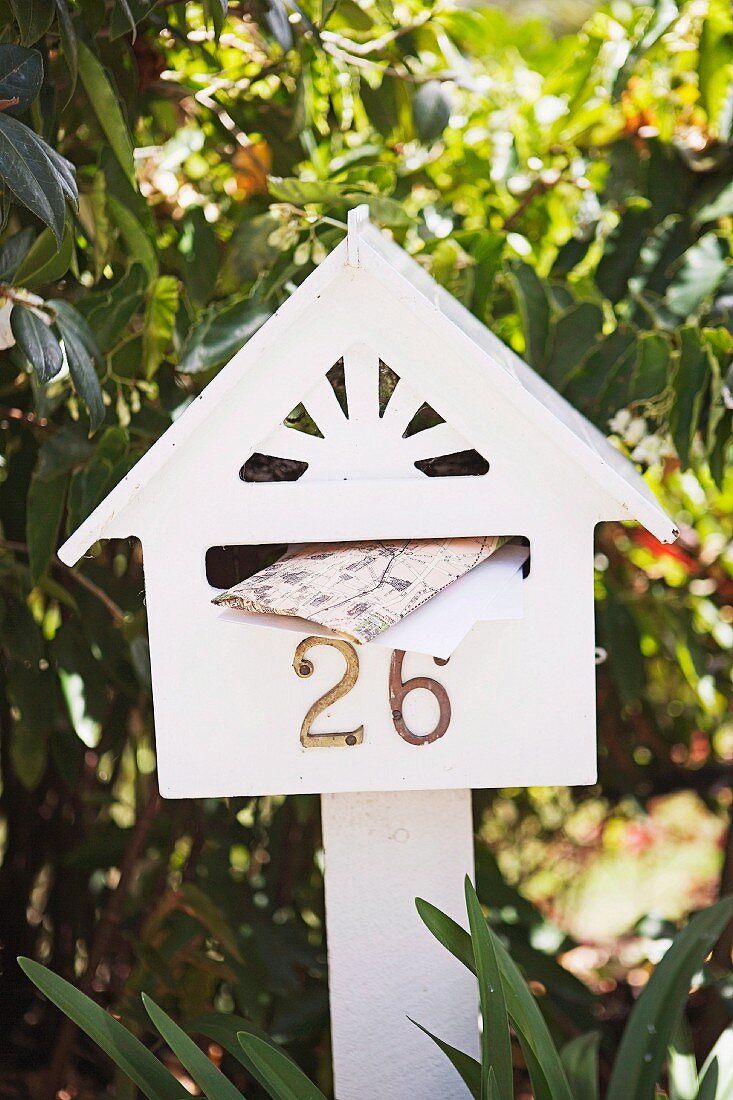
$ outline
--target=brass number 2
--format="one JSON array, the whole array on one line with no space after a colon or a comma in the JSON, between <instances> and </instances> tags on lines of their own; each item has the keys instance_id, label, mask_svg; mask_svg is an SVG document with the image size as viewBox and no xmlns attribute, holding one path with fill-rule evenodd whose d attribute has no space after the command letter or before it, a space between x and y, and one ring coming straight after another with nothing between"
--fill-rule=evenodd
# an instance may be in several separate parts
<instances>
[{"instance_id":1,"label":"brass number 2","mask_svg":"<svg viewBox=\"0 0 733 1100\"><path fill-rule=\"evenodd\" d=\"M346 660L346 671L342 679L311 706L302 723L300 738L303 747L331 747L344 745L351 746L363 743L364 725L353 731L345 733L312 733L311 728L317 717L332 704L347 694L355 686L359 673L359 659L353 646L342 640L312 636L303 640L296 649L293 661L293 668L299 677L306 678L312 675L314 670L313 662L304 656L310 648L319 645L326 645L337 649Z\"/></svg>"},{"instance_id":2,"label":"brass number 2","mask_svg":"<svg viewBox=\"0 0 733 1100\"><path fill-rule=\"evenodd\" d=\"M411 745L427 744L435 741L444 735L451 721L451 704L445 688L434 680L424 676L418 676L402 682L402 668L405 651L394 650L391 659L389 684L390 704L394 726L400 736ZM412 691L420 688L430 691L435 697L439 705L439 716L437 724L431 733L421 736L415 735L408 728L403 717L403 705L405 697ZM436 663L444 664L448 661L435 658Z\"/></svg>"}]
</instances>

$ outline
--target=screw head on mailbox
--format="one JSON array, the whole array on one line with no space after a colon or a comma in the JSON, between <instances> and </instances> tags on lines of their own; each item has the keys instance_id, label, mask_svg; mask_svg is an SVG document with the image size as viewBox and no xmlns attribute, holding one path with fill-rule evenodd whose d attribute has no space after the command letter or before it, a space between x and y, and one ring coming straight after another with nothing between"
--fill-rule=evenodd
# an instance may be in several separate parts
<instances>
[{"instance_id":1,"label":"screw head on mailbox","mask_svg":"<svg viewBox=\"0 0 733 1100\"><path fill-rule=\"evenodd\" d=\"M370 225L362 206L350 214L348 235L239 352L61 548L58 556L71 566L99 539L139 536L143 550L160 788L165 797L190 797L315 792L324 794L330 979L338 1097L462 1095L423 1035L404 1023L405 1010L430 1027L431 1012L439 1032L447 996L456 1006L452 1041L465 1047L475 1027L475 991L436 955L429 956L433 982L423 1012L405 999L412 984L424 984L429 936L403 943L396 925L408 919L411 937L419 935L411 899L419 892L460 917L461 876L471 867L469 788L592 783L596 777L593 531L602 520L637 520L664 543L678 534L636 470L600 433L395 244ZM522 585L522 616L477 623L445 664L420 655L255 625L210 603L217 590L207 576L207 551L215 547L263 547L338 541L439 538L482 535L520 536L529 543L530 571ZM399 1059L364 1051L363 1023L395 1012ZM391 900L375 882L364 897L352 885L361 844L364 865L386 881L408 855ZM394 908L388 958L353 939L354 923L387 926ZM351 993L370 966L384 979L355 1014ZM425 837L436 826L450 871ZM290 414L303 407L320 435L299 431L306 418ZM396 968L400 984L391 990L387 974ZM342 846L342 830L351 834L348 856ZM401 829L411 838L400 850Z\"/></svg>"}]
</instances>

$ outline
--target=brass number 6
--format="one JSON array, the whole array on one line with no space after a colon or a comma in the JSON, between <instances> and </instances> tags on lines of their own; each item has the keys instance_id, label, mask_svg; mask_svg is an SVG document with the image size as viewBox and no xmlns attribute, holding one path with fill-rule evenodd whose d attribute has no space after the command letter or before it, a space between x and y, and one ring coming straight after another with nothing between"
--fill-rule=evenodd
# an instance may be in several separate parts
<instances>
[{"instance_id":1,"label":"brass number 6","mask_svg":"<svg viewBox=\"0 0 733 1100\"><path fill-rule=\"evenodd\" d=\"M317 747L352 746L363 742L364 727L345 733L312 733L311 727L320 713L348 693L355 686L359 673L359 659L353 646L342 640L312 636L303 640L296 649L292 666L299 677L306 678L313 674L314 668L312 661L305 657L306 652L311 648L318 645L326 645L335 648L344 656L346 663L346 671L342 679L311 706L302 723L300 738L303 747Z\"/></svg>"},{"instance_id":2,"label":"brass number 6","mask_svg":"<svg viewBox=\"0 0 733 1100\"><path fill-rule=\"evenodd\" d=\"M434 680L424 676L413 677L404 683L402 679L402 668L405 651L394 650L391 658L389 684L390 704L394 726L400 736L411 745L429 744L443 736L447 730L451 720L451 704L445 688ZM415 735L408 729L403 716L403 703L406 696L412 691L420 688L430 691L437 699L439 706L439 716L437 725L431 733L421 736ZM448 661L435 658L436 663L444 664Z\"/></svg>"}]
</instances>

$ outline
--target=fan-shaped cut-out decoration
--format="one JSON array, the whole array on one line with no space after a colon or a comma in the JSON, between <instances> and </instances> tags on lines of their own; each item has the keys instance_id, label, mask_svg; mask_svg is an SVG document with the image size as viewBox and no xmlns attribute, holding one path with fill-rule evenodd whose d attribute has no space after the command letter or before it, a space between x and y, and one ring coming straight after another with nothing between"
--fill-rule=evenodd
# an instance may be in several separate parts
<instances>
[{"instance_id":1,"label":"fan-shaped cut-out decoration","mask_svg":"<svg viewBox=\"0 0 733 1100\"><path fill-rule=\"evenodd\" d=\"M365 345L355 345L327 371L289 416L261 443L239 472L243 481L325 480L392 477L482 476L488 472L490 464L409 385Z\"/></svg>"}]
</instances>

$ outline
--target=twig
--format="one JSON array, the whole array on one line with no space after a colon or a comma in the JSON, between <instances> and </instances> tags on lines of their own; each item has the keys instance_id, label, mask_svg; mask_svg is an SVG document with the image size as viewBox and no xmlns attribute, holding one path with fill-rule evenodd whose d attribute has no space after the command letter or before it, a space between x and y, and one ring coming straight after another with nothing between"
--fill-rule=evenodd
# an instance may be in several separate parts
<instances>
[{"instance_id":1,"label":"twig","mask_svg":"<svg viewBox=\"0 0 733 1100\"><path fill-rule=\"evenodd\" d=\"M349 53L362 57L379 52L398 39L419 29L436 15L436 9L432 7L426 10L411 23L394 29L379 37L365 43L357 43L334 32L324 30L320 31L322 40L333 44Z\"/></svg>"},{"instance_id":2,"label":"twig","mask_svg":"<svg viewBox=\"0 0 733 1100\"><path fill-rule=\"evenodd\" d=\"M97 598L106 608L115 621L122 622L126 620L127 616L124 610L98 585L82 573L66 565L55 555L51 560L50 564L56 569L72 579L78 584ZM19 553L29 558L30 554L29 547L24 543L10 540L0 539L0 548Z\"/></svg>"}]
</instances>

